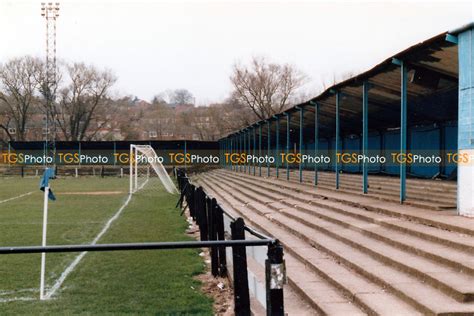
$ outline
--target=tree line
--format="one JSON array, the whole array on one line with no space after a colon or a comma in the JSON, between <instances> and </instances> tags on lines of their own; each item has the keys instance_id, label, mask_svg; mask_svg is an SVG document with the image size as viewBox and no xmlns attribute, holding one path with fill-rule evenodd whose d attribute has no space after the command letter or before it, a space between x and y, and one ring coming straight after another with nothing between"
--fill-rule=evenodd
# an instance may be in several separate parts
<instances>
[{"instance_id":1,"label":"tree line","mask_svg":"<svg viewBox=\"0 0 474 316\"><path fill-rule=\"evenodd\" d=\"M307 82L307 77L292 65L273 63L262 57L255 57L247 64L236 63L233 67L230 79L232 90L227 99L221 102L205 106L195 107L193 94L185 89L167 90L155 96L151 102L143 102L132 96L112 97L112 89L117 80L116 76L111 70L98 68L81 62L60 62L57 71L57 82L53 88L55 97L51 105L46 102L45 94L46 78L44 61L30 56L24 56L11 59L0 65L0 133L3 142L11 141L42 140L45 133L54 133L56 140L76 141L93 140L144 139L148 138L169 139L192 138L202 140L215 140L231 132L280 112L297 102L301 102L304 97L298 90ZM54 127L54 131L45 131L45 121L48 116L51 123L50 128Z\"/></svg>"}]
</instances>

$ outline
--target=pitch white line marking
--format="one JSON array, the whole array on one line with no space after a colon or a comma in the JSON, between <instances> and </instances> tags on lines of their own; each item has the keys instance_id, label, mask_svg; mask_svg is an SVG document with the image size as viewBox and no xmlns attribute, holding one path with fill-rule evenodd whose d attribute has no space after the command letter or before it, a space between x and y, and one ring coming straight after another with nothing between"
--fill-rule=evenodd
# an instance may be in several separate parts
<instances>
[{"instance_id":1,"label":"pitch white line marking","mask_svg":"<svg viewBox=\"0 0 474 316\"><path fill-rule=\"evenodd\" d=\"M8 202L13 200L18 199L22 197L27 196L32 194L37 191L33 191L23 194L10 198L4 200L0 200L0 204Z\"/></svg>"},{"instance_id":2,"label":"pitch white line marking","mask_svg":"<svg viewBox=\"0 0 474 316\"><path fill-rule=\"evenodd\" d=\"M16 301L31 301L36 300L36 298L30 297L13 297L15 298L0 299L0 303L6 303Z\"/></svg>"},{"instance_id":3,"label":"pitch white line marking","mask_svg":"<svg viewBox=\"0 0 474 316\"><path fill-rule=\"evenodd\" d=\"M0 291L0 296L5 296L9 295L16 294L24 292L36 292L39 290L36 288L32 288L28 289L15 290L5 291Z\"/></svg>"},{"instance_id":4,"label":"pitch white line marking","mask_svg":"<svg viewBox=\"0 0 474 316\"><path fill-rule=\"evenodd\" d=\"M44 299L50 299L56 292L61 286L67 277L76 267L87 253L88 252L82 252L77 256L71 264L67 267L56 281L49 291L45 295ZM124 203L114 215L115 216L111 217L101 231L94 239L91 243L91 245L95 245L99 240L107 231L110 227L113 222L117 219L129 203L131 200L132 195L129 195Z\"/></svg>"}]
</instances>

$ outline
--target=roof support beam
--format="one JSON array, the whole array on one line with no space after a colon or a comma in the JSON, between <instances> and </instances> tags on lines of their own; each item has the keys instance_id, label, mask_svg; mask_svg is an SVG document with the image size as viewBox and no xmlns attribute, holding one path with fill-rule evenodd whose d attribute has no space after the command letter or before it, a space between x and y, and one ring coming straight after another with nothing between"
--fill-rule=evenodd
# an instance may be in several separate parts
<instances>
[{"instance_id":1,"label":"roof support beam","mask_svg":"<svg viewBox=\"0 0 474 316\"><path fill-rule=\"evenodd\" d=\"M241 130L239 133L239 154L241 155L243 152L243 133ZM242 164L239 158L238 171L241 172L243 168Z\"/></svg>"},{"instance_id":2,"label":"roof support beam","mask_svg":"<svg viewBox=\"0 0 474 316\"><path fill-rule=\"evenodd\" d=\"M262 124L259 124L259 157L262 157ZM259 175L261 178L262 174L261 162L259 158Z\"/></svg>"},{"instance_id":3,"label":"roof support beam","mask_svg":"<svg viewBox=\"0 0 474 316\"><path fill-rule=\"evenodd\" d=\"M394 85L388 84L373 78L369 80L369 84L370 83L372 88L378 90L386 92L393 95L398 96L400 95L399 87ZM411 97L419 97L424 95L417 93L416 93L409 91L407 91L407 95Z\"/></svg>"},{"instance_id":4,"label":"roof support beam","mask_svg":"<svg viewBox=\"0 0 474 316\"><path fill-rule=\"evenodd\" d=\"M288 156L290 149L290 127L291 117L291 113L287 112L285 112L286 117L287 115L286 126L286 152L285 150L286 158L286 173L287 179L289 182L289 171Z\"/></svg>"},{"instance_id":5,"label":"roof support beam","mask_svg":"<svg viewBox=\"0 0 474 316\"><path fill-rule=\"evenodd\" d=\"M398 110L394 109L394 104L384 103L383 103L379 101L374 101L373 98L370 102L372 106L373 106L386 110L388 110L394 114L399 114ZM424 117L429 120L433 121L437 121L439 119L436 119L436 118L426 114L426 112L418 111L414 108L413 107L410 109L411 113ZM359 96L352 93L348 93L344 91L343 90L343 94L344 94L357 99L361 102L362 102L362 98Z\"/></svg>"},{"instance_id":6,"label":"roof support beam","mask_svg":"<svg viewBox=\"0 0 474 316\"><path fill-rule=\"evenodd\" d=\"M246 128L242 130L242 142L243 146L242 147L242 152L243 154L247 154L247 128ZM247 171L247 165L246 158L243 163L242 169L243 167L243 172L246 173Z\"/></svg>"},{"instance_id":7,"label":"roof support beam","mask_svg":"<svg viewBox=\"0 0 474 316\"><path fill-rule=\"evenodd\" d=\"M458 44L458 37L455 35L448 33L447 35L446 33L446 37L445 40L452 43L457 44Z\"/></svg>"},{"instance_id":8,"label":"roof support beam","mask_svg":"<svg viewBox=\"0 0 474 316\"><path fill-rule=\"evenodd\" d=\"M257 148L256 143L256 128L257 127L253 126L253 150L252 152L255 157L256 155ZM253 176L257 175L256 174L256 165L254 161L253 163Z\"/></svg>"},{"instance_id":9,"label":"roof support beam","mask_svg":"<svg viewBox=\"0 0 474 316\"><path fill-rule=\"evenodd\" d=\"M270 175L270 165L269 158L271 154L271 130L270 132L271 126L270 127L271 122L271 119L267 120L267 160L267 177L271 176Z\"/></svg>"},{"instance_id":10,"label":"roof support beam","mask_svg":"<svg viewBox=\"0 0 474 316\"><path fill-rule=\"evenodd\" d=\"M311 102L309 103L314 105L314 156L318 158L319 150L319 104L316 102L309 101ZM318 185L318 165L316 161L314 163L314 185Z\"/></svg>"},{"instance_id":11,"label":"roof support beam","mask_svg":"<svg viewBox=\"0 0 474 316\"><path fill-rule=\"evenodd\" d=\"M303 139L304 133L303 135L304 116L304 111L302 107L298 107L299 111L299 119L300 117L299 124L299 152L301 156L303 153ZM300 159L299 168L299 181L301 184L303 177L302 163Z\"/></svg>"},{"instance_id":12,"label":"roof support beam","mask_svg":"<svg viewBox=\"0 0 474 316\"><path fill-rule=\"evenodd\" d=\"M335 134L336 132L335 147L335 162L334 160L335 166L335 188L339 190L339 176L338 155L340 143L340 138L339 140L340 134L339 110L340 108L340 93L341 92L337 91L335 92L336 96L336 129Z\"/></svg>"},{"instance_id":13,"label":"roof support beam","mask_svg":"<svg viewBox=\"0 0 474 316\"><path fill-rule=\"evenodd\" d=\"M402 61L401 64L401 103L400 142L400 158L403 160L400 162L400 203L403 203L406 199L406 160L402 158L406 157L407 147L407 68L406 63Z\"/></svg>"},{"instance_id":14,"label":"roof support beam","mask_svg":"<svg viewBox=\"0 0 474 316\"><path fill-rule=\"evenodd\" d=\"M458 82L458 75L442 69L435 67L434 66L425 64L421 62L415 62L411 61L410 60L409 65L413 67L410 68L420 68L425 69L438 74L442 78L449 81Z\"/></svg>"},{"instance_id":15,"label":"roof support beam","mask_svg":"<svg viewBox=\"0 0 474 316\"><path fill-rule=\"evenodd\" d=\"M250 129L248 129L247 134L248 146L248 150L247 155L250 155L251 151L251 133ZM248 168L248 174L251 174L251 166L250 162L247 162Z\"/></svg>"},{"instance_id":16,"label":"roof support beam","mask_svg":"<svg viewBox=\"0 0 474 316\"><path fill-rule=\"evenodd\" d=\"M279 160L281 156L280 155L280 149L279 145L280 141L279 137L280 131L280 116L277 116L276 119L276 131L275 135L276 143L275 157L276 169L276 178L279 178Z\"/></svg>"},{"instance_id":17,"label":"roof support beam","mask_svg":"<svg viewBox=\"0 0 474 316\"><path fill-rule=\"evenodd\" d=\"M369 156L367 152L368 146L368 107L369 101L368 97L369 91L369 85L367 81L363 81L363 90L362 113L363 111L362 118L363 125L362 130L363 130L362 137L362 153L364 157L362 164L363 178L362 188L364 194L368 194L368 168L367 163L365 157Z\"/></svg>"}]
</instances>

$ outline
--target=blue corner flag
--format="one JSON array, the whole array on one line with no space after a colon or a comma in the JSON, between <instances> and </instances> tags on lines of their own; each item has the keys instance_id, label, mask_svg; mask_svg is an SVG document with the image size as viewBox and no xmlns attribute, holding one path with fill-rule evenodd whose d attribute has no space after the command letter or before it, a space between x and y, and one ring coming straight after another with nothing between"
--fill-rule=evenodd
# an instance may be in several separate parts
<instances>
[{"instance_id":1,"label":"blue corner flag","mask_svg":"<svg viewBox=\"0 0 474 316\"><path fill-rule=\"evenodd\" d=\"M45 188L49 186L49 179L53 179L55 177L54 170L55 169L47 168L46 168L40 181L40 190L44 192ZM48 198L53 201L57 199L56 198L53 193L50 187L49 191Z\"/></svg>"}]
</instances>

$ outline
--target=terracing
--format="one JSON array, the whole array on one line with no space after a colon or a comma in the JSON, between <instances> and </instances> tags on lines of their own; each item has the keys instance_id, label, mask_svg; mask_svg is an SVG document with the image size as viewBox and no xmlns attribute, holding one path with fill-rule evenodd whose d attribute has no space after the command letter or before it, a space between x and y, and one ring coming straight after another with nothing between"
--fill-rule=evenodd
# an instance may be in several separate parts
<instances>
[{"instance_id":1,"label":"terracing","mask_svg":"<svg viewBox=\"0 0 474 316\"><path fill-rule=\"evenodd\" d=\"M360 175L343 174L339 191L334 189L334 174L320 172L318 176L318 188L313 185L314 174L306 170L303 174L303 183L299 183L297 172L290 174L290 181L286 180L285 170L280 170L280 179L275 179L275 170L270 170L271 177L260 177L248 173L220 169L195 175L193 180L216 198L230 212L242 217L254 226L279 239L284 245L288 276L288 292L287 311L290 315L302 314L294 309L295 294L309 305L308 314L349 315L361 314L404 315L426 314L437 315L474 315L474 220L456 215L454 210L456 186L455 182L410 179L407 184L409 198L406 205L400 205L396 199L397 179L380 176L369 176L370 192L367 196L360 193Z\"/></svg>"}]
</instances>

